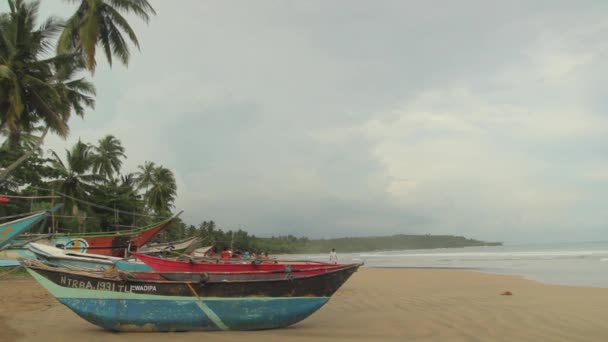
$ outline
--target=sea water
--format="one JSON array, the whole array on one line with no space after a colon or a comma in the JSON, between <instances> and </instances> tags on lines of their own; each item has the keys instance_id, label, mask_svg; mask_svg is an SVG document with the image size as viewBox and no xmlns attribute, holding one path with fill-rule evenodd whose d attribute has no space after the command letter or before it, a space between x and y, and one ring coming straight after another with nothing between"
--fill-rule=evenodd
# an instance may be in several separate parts
<instances>
[{"instance_id":1,"label":"sea water","mask_svg":"<svg viewBox=\"0 0 608 342\"><path fill-rule=\"evenodd\" d=\"M366 267L393 267L467 269L485 272L502 274L517 275L542 282L563 285L586 286L608 288L608 242L590 242L586 243L509 245L499 246L454 248L423 250L382 251L359 253L338 253L340 263L355 262L364 262ZM301 255L288 257L320 261L327 261L329 253L325 255Z\"/></svg>"}]
</instances>

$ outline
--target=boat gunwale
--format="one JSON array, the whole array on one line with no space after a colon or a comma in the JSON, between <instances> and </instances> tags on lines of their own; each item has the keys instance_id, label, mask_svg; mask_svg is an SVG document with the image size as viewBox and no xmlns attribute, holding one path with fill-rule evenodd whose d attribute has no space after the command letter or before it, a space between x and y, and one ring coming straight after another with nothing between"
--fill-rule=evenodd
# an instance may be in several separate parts
<instances>
[{"instance_id":1,"label":"boat gunwale","mask_svg":"<svg viewBox=\"0 0 608 342\"><path fill-rule=\"evenodd\" d=\"M109 277L102 274L98 274L91 272L70 270L69 268L63 267L59 268L47 265L42 262L34 260L22 260L22 266L36 270L48 271L54 273L75 275L93 278L100 280L112 281L123 280L113 277ZM351 269L357 270L364 263L355 263L353 264L347 264L343 267L339 267L331 269L327 272L317 274L298 276L297 280L304 280L324 275L332 274ZM266 279L244 280L232 280L210 281L206 281L206 283L229 283L233 284L244 283L261 283L266 282L275 283L289 281L292 279L286 278L284 279ZM134 278L125 280L141 283L156 284L156 283L171 284L195 284L200 282L190 281L156 280ZM141 273L149 273L166 274L170 273L181 274L201 274L205 273L218 274L215 272L140 272ZM139 273L138 272L126 271L120 271L127 274ZM265 274L275 274L280 272L269 273L265 271L259 271ZM239 274L235 272L226 272L230 274Z\"/></svg>"}]
</instances>

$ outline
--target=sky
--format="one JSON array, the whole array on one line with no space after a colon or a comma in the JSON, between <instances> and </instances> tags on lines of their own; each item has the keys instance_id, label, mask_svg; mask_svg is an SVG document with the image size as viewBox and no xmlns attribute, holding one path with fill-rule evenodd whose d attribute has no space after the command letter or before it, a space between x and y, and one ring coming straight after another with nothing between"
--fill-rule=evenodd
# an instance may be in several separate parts
<instances>
[{"instance_id":1,"label":"sky","mask_svg":"<svg viewBox=\"0 0 608 342\"><path fill-rule=\"evenodd\" d=\"M101 62L92 80L98 89L96 109L71 121L71 136L65 141L52 136L45 146L61 152L79 139L93 143L109 133L122 140L128 156L123 169L132 171L149 159L174 171L178 184L177 208L185 210L184 221L193 224L212 219L225 229L243 229L260 236L292 234L317 238L398 234L452 234L507 243L608 240L606 197L608 190L608 125L605 83L608 79L608 1L510 1L506 2L470 1L250 1L151 0L157 14L148 25L135 18L130 18L141 42L141 52L134 52L129 68ZM43 0L42 13L67 17L75 7L64 0Z\"/></svg>"}]
</instances>

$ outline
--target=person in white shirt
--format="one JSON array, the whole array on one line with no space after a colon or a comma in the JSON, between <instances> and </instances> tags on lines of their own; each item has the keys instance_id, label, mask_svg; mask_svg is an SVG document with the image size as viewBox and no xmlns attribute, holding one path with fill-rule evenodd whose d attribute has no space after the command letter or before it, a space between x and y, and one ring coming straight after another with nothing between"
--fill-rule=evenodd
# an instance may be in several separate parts
<instances>
[{"instance_id":1,"label":"person in white shirt","mask_svg":"<svg viewBox=\"0 0 608 342\"><path fill-rule=\"evenodd\" d=\"M332 248L332 249L329 256L330 263L336 264L338 263L338 259L337 254L334 248Z\"/></svg>"}]
</instances>

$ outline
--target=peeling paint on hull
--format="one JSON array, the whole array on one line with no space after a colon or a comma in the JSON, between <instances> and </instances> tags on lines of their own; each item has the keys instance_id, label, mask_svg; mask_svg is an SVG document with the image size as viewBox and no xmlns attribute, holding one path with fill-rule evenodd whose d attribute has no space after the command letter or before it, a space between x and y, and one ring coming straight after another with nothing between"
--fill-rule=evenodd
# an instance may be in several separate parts
<instances>
[{"instance_id":1,"label":"peeling paint on hull","mask_svg":"<svg viewBox=\"0 0 608 342\"><path fill-rule=\"evenodd\" d=\"M33 227L33 226L47 217L53 212L57 210L63 206L63 204L60 204L48 210L38 212L30 216L7 222L0 224L0 247L3 247L7 245L14 239L23 233L27 231Z\"/></svg>"},{"instance_id":2,"label":"peeling paint on hull","mask_svg":"<svg viewBox=\"0 0 608 342\"><path fill-rule=\"evenodd\" d=\"M26 265L28 272L57 299L84 319L103 328L116 331L151 331L230 330L259 330L286 327L305 319L327 303L332 294L357 270L360 265L351 265L335 271L313 276L281 280L260 278L254 281L210 281L200 282L178 281L151 281L136 279L112 278L62 270L46 266Z\"/></svg>"},{"instance_id":3,"label":"peeling paint on hull","mask_svg":"<svg viewBox=\"0 0 608 342\"><path fill-rule=\"evenodd\" d=\"M216 318L211 318L198 304L196 299L144 299L140 300L132 299L99 299L59 298L60 302L67 306L87 321L109 330L118 331L180 331L203 330L259 330L285 327L296 323L306 318L323 306L330 299L326 297L296 298L250 298L242 299L208 298L204 300L205 305L215 314ZM226 329L221 328L221 323Z\"/></svg>"},{"instance_id":4,"label":"peeling paint on hull","mask_svg":"<svg viewBox=\"0 0 608 342\"><path fill-rule=\"evenodd\" d=\"M66 267L77 267L101 270L110 268L115 265L119 270L123 271L146 272L152 272L152 269L150 267L143 263L124 261L118 261L114 263L110 263L108 262L104 263L92 261L63 259L51 257L40 256L37 256L38 260L45 261L55 265Z\"/></svg>"}]
</instances>

